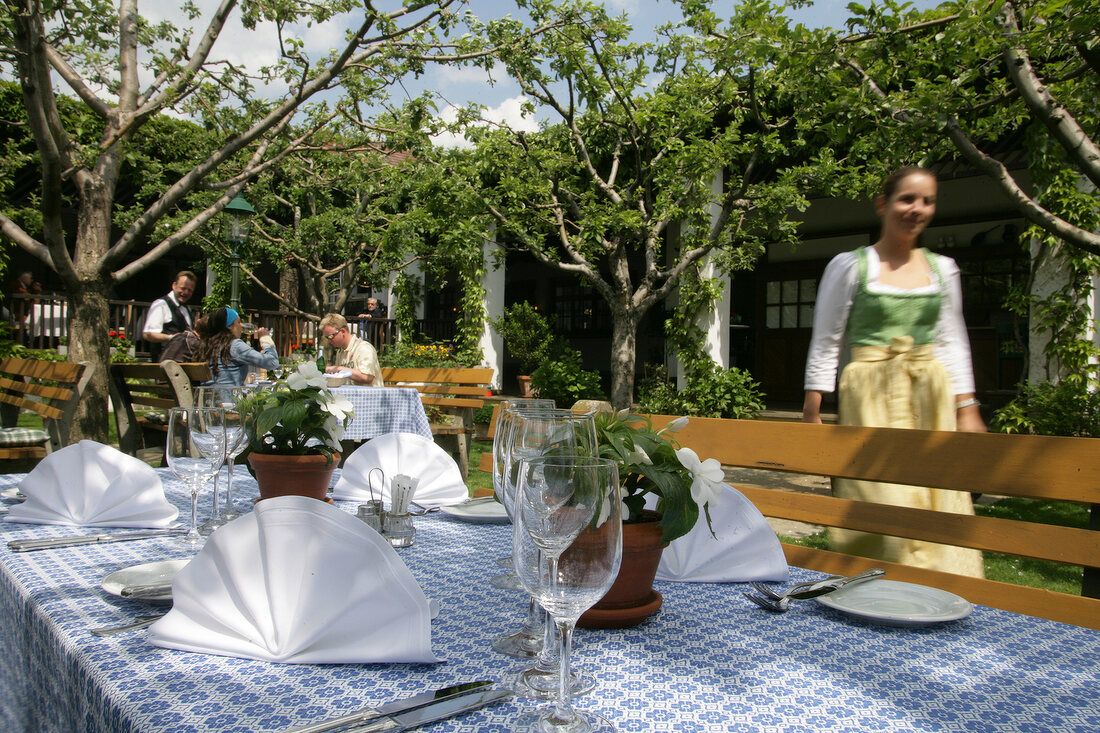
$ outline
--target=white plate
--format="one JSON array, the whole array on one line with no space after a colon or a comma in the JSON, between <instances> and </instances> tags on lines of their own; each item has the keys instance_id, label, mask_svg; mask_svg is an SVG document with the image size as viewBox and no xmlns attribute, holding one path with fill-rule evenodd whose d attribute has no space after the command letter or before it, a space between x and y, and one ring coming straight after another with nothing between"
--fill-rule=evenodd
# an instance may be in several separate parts
<instances>
[{"instance_id":1,"label":"white plate","mask_svg":"<svg viewBox=\"0 0 1100 733\"><path fill-rule=\"evenodd\" d=\"M19 492L18 488L8 488L0 492L0 497L5 498L3 499L18 500L27 498Z\"/></svg>"},{"instance_id":2,"label":"white plate","mask_svg":"<svg viewBox=\"0 0 1100 733\"><path fill-rule=\"evenodd\" d=\"M179 570L188 563L189 559L161 561L127 567L106 576L101 583L101 588L108 593L120 597L123 588L136 585L159 584L170 583ZM170 592L165 595L131 599L152 604L164 604L171 603L172 597Z\"/></svg>"},{"instance_id":3,"label":"white plate","mask_svg":"<svg viewBox=\"0 0 1100 733\"><path fill-rule=\"evenodd\" d=\"M916 627L962 619L971 613L972 605L962 597L936 588L890 580L872 580L847 587L814 599L820 604L867 621L884 625L903 627Z\"/></svg>"},{"instance_id":4,"label":"white plate","mask_svg":"<svg viewBox=\"0 0 1100 733\"><path fill-rule=\"evenodd\" d=\"M510 521L504 506L496 501L472 503L468 505L464 504L440 507L441 512L460 520L475 523L481 523L504 524Z\"/></svg>"}]
</instances>

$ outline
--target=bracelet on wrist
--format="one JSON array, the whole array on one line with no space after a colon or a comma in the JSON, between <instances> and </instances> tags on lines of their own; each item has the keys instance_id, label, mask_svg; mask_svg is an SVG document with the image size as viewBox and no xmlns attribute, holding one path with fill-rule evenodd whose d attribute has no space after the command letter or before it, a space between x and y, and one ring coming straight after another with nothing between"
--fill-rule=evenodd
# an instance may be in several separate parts
<instances>
[{"instance_id":1,"label":"bracelet on wrist","mask_svg":"<svg viewBox=\"0 0 1100 733\"><path fill-rule=\"evenodd\" d=\"M979 407L981 404L979 400L975 398L969 398L956 403L956 410L957 410L972 406Z\"/></svg>"}]
</instances>

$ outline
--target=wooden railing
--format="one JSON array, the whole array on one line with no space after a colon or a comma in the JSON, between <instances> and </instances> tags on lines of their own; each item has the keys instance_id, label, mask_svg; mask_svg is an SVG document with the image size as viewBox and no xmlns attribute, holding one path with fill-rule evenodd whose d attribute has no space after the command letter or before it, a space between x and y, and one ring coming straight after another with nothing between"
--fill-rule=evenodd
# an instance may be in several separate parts
<instances>
[{"instance_id":1,"label":"wooden railing","mask_svg":"<svg viewBox=\"0 0 1100 733\"><path fill-rule=\"evenodd\" d=\"M35 349L53 349L68 339L70 318L67 298L62 295L31 295L16 294L8 296L6 317L11 327L11 336L19 345ZM246 310L243 317L273 331L277 349L281 356L290 356L307 343L319 349L319 330L317 321L283 311ZM140 359L149 357L149 345L141 336L141 328L152 302L111 299L109 303L109 329L134 342L136 355ZM361 338L369 340L381 353L396 341L396 328L393 319L364 319L351 324ZM417 329L426 334L454 332L453 322L449 327L439 321L419 321ZM198 309L192 307L192 316L198 316Z\"/></svg>"}]
</instances>

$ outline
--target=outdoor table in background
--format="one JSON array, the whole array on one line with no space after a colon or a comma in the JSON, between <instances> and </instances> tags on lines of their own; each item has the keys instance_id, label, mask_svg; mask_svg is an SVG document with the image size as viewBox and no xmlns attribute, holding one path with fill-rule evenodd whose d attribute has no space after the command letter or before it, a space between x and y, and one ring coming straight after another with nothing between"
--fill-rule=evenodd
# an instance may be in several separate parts
<instances>
[{"instance_id":1,"label":"outdoor table in background","mask_svg":"<svg viewBox=\"0 0 1100 733\"><path fill-rule=\"evenodd\" d=\"M597 689L577 701L578 707L599 712L625 733L657 731L878 731L1099 730L1100 635L1095 631L979 606L963 621L913 629L874 626L828 610L812 601L795 604L786 615L760 610L740 596L745 585L657 583L665 601L661 611L638 627L621 630L578 630L574 662L596 676ZM6 549L8 539L72 534L74 527L0 524L0 728L13 731L277 731L460 681L501 677L516 664L489 648L494 635L519 628L525 604L522 594L495 588L488 580L500 570L492 560L510 551L511 526L464 523L435 512L415 519L416 543L397 552L430 598L438 599L441 611L432 624L432 643L440 664L284 665L161 649L146 644L144 630L100 638L89 635L88 627L122 624L152 610L147 605L106 594L98 585L107 574L139 563L185 557L187 553L169 538L18 553ZM515 700L440 723L432 731L510 731L516 715L532 703ZM187 502L185 489L167 469L158 469L170 500L183 510ZM243 471L237 500L243 509L257 493L255 482ZM21 475L0 475L0 489L17 486ZM791 582L821 576L794 568ZM336 502L340 510L355 511L355 502ZM209 491L204 491L202 509L209 509Z\"/></svg>"},{"instance_id":2,"label":"outdoor table in background","mask_svg":"<svg viewBox=\"0 0 1100 733\"><path fill-rule=\"evenodd\" d=\"M353 404L355 415L345 430L344 440L362 441L393 432L415 433L429 439L433 438L430 427L419 393L415 389L405 388L347 385L334 388L335 393L345 397Z\"/></svg>"}]
</instances>

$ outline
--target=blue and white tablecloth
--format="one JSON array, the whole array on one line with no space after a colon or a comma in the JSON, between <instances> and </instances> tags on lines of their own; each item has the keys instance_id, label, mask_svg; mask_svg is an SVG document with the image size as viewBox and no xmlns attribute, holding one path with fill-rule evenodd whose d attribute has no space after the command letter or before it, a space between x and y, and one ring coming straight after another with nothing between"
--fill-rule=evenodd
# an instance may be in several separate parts
<instances>
[{"instance_id":1,"label":"blue and white tablecloth","mask_svg":"<svg viewBox=\"0 0 1100 733\"><path fill-rule=\"evenodd\" d=\"M760 610L741 597L739 585L659 583L665 606L640 627L616 631L578 630L574 659L600 680L596 691L576 701L579 708L598 711L623 731L1100 731L1100 632L977 606L966 620L914 630L873 626L805 601L782 616ZM509 526L467 524L436 514L416 518L416 544L399 552L429 596L440 600L441 613L433 624L433 649L447 661L433 665L280 665L154 648L145 643L143 630L100 639L87 634L87 627L122 624L150 610L145 605L105 594L98 584L109 573L134 564L186 556L170 539L160 539L15 554L0 544L0 727L6 731L276 731L459 681L500 676L516 664L489 648L495 634L517 629L526 605L519 594L494 588L488 581L501 570L494 561L510 551ZM515 715L533 703L519 699L426 728L435 731L509 731ZM72 529L0 523L0 540L68 534ZM183 487L161 469L171 499L184 508ZM246 474L238 497L243 510L257 491ZM0 476L0 488L15 486L20 476ZM792 583L817 575L796 568Z\"/></svg>"},{"instance_id":2,"label":"blue and white tablecloth","mask_svg":"<svg viewBox=\"0 0 1100 733\"><path fill-rule=\"evenodd\" d=\"M348 385L333 389L336 393L348 399L353 404L355 415L345 430L345 440L368 440L381 435L393 432L410 432L431 439L432 433L419 393L412 388L376 387Z\"/></svg>"}]
</instances>

